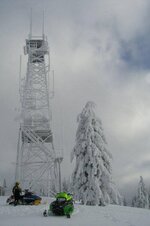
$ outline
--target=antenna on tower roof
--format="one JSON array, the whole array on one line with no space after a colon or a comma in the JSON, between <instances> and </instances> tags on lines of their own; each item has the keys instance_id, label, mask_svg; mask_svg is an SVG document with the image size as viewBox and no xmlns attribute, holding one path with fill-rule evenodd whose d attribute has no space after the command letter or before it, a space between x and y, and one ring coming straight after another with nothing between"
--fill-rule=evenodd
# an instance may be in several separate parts
<instances>
[{"instance_id":1,"label":"antenna on tower roof","mask_svg":"<svg viewBox=\"0 0 150 226\"><path fill-rule=\"evenodd\" d=\"M45 16L44 11L43 9L43 14L42 27L42 34L44 38L44 22Z\"/></svg>"},{"instance_id":2,"label":"antenna on tower roof","mask_svg":"<svg viewBox=\"0 0 150 226\"><path fill-rule=\"evenodd\" d=\"M31 40L32 34L32 9L31 7L30 14L30 30L29 37Z\"/></svg>"}]
</instances>

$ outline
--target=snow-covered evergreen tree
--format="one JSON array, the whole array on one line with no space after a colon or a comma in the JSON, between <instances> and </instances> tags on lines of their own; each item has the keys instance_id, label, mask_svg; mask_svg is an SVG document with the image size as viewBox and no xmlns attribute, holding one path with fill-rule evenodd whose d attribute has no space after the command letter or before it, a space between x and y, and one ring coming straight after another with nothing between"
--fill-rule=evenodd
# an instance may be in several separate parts
<instances>
[{"instance_id":1,"label":"snow-covered evergreen tree","mask_svg":"<svg viewBox=\"0 0 150 226\"><path fill-rule=\"evenodd\" d=\"M137 207L144 208L148 209L149 207L149 202L148 193L145 187L144 181L142 176L140 176L140 180L138 186L138 194L136 200L135 206Z\"/></svg>"},{"instance_id":2,"label":"snow-covered evergreen tree","mask_svg":"<svg viewBox=\"0 0 150 226\"><path fill-rule=\"evenodd\" d=\"M112 156L107 149L107 145L102 126L101 120L95 116L94 110L95 104L92 102L87 102L83 110L77 118L77 122L79 123L76 135L76 143L74 148L72 152L71 159L72 160L76 157L76 163L72 178L72 185L74 193L74 198L81 201L83 204L92 205L104 205L110 203L121 204L121 197L115 186L112 179L112 175L111 162Z\"/></svg>"}]
</instances>

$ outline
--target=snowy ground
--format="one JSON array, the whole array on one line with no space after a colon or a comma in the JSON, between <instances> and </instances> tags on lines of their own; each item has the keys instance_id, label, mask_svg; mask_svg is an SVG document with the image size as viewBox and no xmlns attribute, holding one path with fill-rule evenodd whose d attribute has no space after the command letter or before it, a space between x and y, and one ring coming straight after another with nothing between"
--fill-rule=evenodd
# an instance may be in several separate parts
<instances>
[{"instance_id":1,"label":"snowy ground","mask_svg":"<svg viewBox=\"0 0 150 226\"><path fill-rule=\"evenodd\" d=\"M7 197L0 197L0 226L150 226L150 210L146 210L138 208L124 207L120 206L110 205L105 207L91 206L83 206L75 203L75 210L71 218L69 219L65 217L57 217L53 216L49 217L43 217L42 214L44 210L48 208L49 201L51 200L47 198L43 198L43 204L36 206L9 206L6 202Z\"/></svg>"}]
</instances>

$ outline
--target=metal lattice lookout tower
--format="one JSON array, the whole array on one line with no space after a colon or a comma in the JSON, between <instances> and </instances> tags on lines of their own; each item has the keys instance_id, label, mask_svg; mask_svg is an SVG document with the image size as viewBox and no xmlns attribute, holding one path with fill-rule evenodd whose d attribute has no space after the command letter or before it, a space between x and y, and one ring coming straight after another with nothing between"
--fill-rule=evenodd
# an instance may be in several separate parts
<instances>
[{"instance_id":1,"label":"metal lattice lookout tower","mask_svg":"<svg viewBox=\"0 0 150 226\"><path fill-rule=\"evenodd\" d=\"M50 106L49 102L50 94L48 85L49 69L49 50L48 43L43 31L43 36L32 36L32 27L31 25L29 37L26 40L26 45L24 48L24 54L28 55L27 70L25 78L23 80L23 85L21 81L20 89L21 109L21 119L19 132L18 145L17 155L16 172L16 180L19 180L24 188L29 188L35 191L41 192L44 194L49 194L53 190L58 190L59 176L58 164L62 158L56 158L56 156L53 144L53 135L51 127Z\"/></svg>"}]
</instances>

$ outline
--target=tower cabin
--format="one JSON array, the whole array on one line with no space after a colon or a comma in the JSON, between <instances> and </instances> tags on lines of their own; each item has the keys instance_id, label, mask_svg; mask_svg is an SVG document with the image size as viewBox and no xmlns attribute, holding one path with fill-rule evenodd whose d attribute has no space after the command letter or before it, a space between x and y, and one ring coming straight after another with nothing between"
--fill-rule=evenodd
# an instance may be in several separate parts
<instances>
[{"instance_id":1,"label":"tower cabin","mask_svg":"<svg viewBox=\"0 0 150 226\"><path fill-rule=\"evenodd\" d=\"M48 44L46 40L42 37L34 36L36 37L32 37L32 39L26 39L26 46L24 48L24 53L25 55L29 54L29 59L30 57L29 62L32 63L43 63L44 59L44 55L47 54L48 54Z\"/></svg>"}]
</instances>

